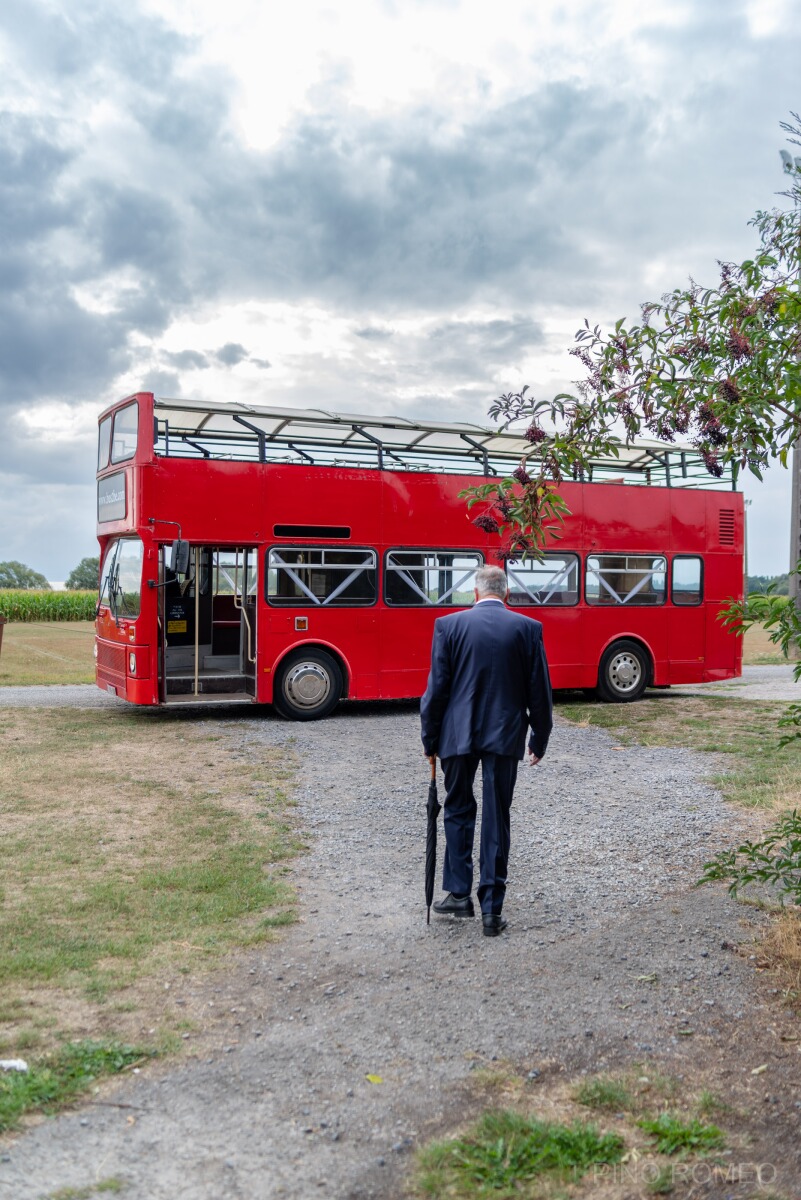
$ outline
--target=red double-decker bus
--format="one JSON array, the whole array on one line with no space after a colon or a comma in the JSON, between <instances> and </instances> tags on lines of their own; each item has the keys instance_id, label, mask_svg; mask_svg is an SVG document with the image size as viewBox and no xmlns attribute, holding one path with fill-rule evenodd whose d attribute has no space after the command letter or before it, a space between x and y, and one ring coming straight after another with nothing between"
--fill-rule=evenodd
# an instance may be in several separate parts
<instances>
[{"instance_id":1,"label":"red double-decker bus","mask_svg":"<svg viewBox=\"0 0 801 1200\"><path fill-rule=\"evenodd\" d=\"M508 475L529 447L520 435L461 425L173 400L139 392L104 411L99 421L97 505L102 568L96 627L97 684L132 703L148 705L235 702L271 703L288 718L311 719L327 715L342 697L363 700L419 697L426 687L433 622L441 613L472 603L475 570L498 561L499 538L476 529L458 492L496 472ZM554 688L594 688L609 701L636 700L647 687L725 679L741 671L741 642L716 620L722 604L743 594L743 502L732 481L716 487L691 449L644 442L623 450L619 459L594 464L589 478L565 484L561 491L572 513L542 563L509 563L510 604L542 621Z\"/></svg>"}]
</instances>

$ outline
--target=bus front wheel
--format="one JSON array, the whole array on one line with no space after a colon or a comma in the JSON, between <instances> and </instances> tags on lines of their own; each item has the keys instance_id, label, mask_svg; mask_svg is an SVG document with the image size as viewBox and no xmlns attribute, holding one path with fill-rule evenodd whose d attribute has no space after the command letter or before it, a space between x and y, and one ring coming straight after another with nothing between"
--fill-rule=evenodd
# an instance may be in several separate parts
<instances>
[{"instance_id":1,"label":"bus front wheel","mask_svg":"<svg viewBox=\"0 0 801 1200\"><path fill-rule=\"evenodd\" d=\"M342 696L343 680L341 668L331 655L322 650L295 651L280 665L273 698L274 706L283 717L293 720L311 720L323 718L331 713Z\"/></svg>"},{"instance_id":2,"label":"bus front wheel","mask_svg":"<svg viewBox=\"0 0 801 1200\"><path fill-rule=\"evenodd\" d=\"M622 640L615 643L607 649L601 659L598 678L598 694L602 700L612 703L631 702L639 699L647 688L650 672L650 665L647 653L637 642Z\"/></svg>"}]
</instances>

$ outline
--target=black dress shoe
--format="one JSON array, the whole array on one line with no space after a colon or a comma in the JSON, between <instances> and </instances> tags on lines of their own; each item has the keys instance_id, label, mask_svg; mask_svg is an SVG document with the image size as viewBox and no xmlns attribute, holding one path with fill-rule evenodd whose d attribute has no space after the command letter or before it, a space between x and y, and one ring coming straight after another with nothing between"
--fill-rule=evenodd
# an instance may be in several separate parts
<instances>
[{"instance_id":1,"label":"black dress shoe","mask_svg":"<svg viewBox=\"0 0 801 1200\"><path fill-rule=\"evenodd\" d=\"M482 918L483 924L483 932L484 936L493 937L498 936L507 926L508 922L499 914L483 914Z\"/></svg>"},{"instance_id":2,"label":"black dress shoe","mask_svg":"<svg viewBox=\"0 0 801 1200\"><path fill-rule=\"evenodd\" d=\"M433 904L433 908L436 913L443 915L452 915L458 917L474 917L474 907L472 897L468 896L456 898L452 893L448 893L443 900Z\"/></svg>"}]
</instances>

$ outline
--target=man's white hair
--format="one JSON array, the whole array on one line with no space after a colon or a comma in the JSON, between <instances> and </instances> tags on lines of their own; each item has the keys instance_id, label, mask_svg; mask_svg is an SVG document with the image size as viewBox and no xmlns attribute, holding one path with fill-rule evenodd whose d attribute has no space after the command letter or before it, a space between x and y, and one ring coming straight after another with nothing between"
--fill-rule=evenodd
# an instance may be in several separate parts
<instances>
[{"instance_id":1,"label":"man's white hair","mask_svg":"<svg viewBox=\"0 0 801 1200\"><path fill-rule=\"evenodd\" d=\"M484 566L477 571L475 577L475 588L481 598L486 597L496 597L502 600L506 598L509 586L506 574L501 568L494 566Z\"/></svg>"}]
</instances>

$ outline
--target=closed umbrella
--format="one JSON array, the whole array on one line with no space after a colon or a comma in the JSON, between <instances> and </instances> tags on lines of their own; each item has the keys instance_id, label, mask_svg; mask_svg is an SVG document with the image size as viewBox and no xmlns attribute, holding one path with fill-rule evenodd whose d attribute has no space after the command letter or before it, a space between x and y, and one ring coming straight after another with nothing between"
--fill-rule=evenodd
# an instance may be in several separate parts
<instances>
[{"instance_id":1,"label":"closed umbrella","mask_svg":"<svg viewBox=\"0 0 801 1200\"><path fill-rule=\"evenodd\" d=\"M442 806L438 802L436 776L436 757L431 758L431 781L429 787L426 810L427 814L427 828L425 870L425 899L427 907L427 924L430 924L430 912L433 895L436 863L437 827L437 818Z\"/></svg>"}]
</instances>

